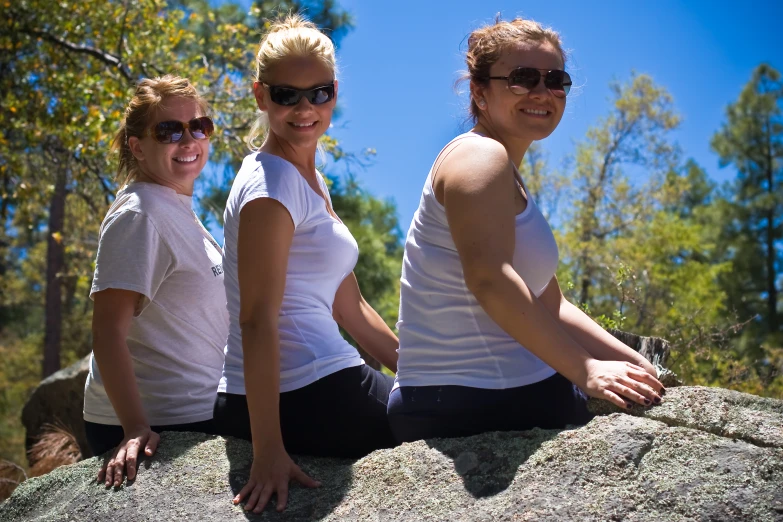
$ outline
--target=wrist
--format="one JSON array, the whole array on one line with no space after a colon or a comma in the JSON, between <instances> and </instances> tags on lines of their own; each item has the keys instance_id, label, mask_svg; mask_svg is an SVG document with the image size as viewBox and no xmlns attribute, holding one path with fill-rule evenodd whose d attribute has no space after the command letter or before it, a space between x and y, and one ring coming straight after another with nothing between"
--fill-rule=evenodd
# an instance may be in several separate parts
<instances>
[{"instance_id":1,"label":"wrist","mask_svg":"<svg viewBox=\"0 0 783 522\"><path fill-rule=\"evenodd\" d=\"M572 382L582 389L585 389L589 376L591 372L592 365L598 360L594 358L589 356L582 359L581 363L583 364L579 365L576 377L576 380L572 380Z\"/></svg>"},{"instance_id":2,"label":"wrist","mask_svg":"<svg viewBox=\"0 0 783 522\"><path fill-rule=\"evenodd\" d=\"M638 364L649 373L654 377L658 378L658 374L657 370L653 364L645 358L641 356L641 360Z\"/></svg>"},{"instance_id":3,"label":"wrist","mask_svg":"<svg viewBox=\"0 0 783 522\"><path fill-rule=\"evenodd\" d=\"M286 452L281 436L276 437L265 437L257 441L254 440L252 446L254 455L267 455L271 453Z\"/></svg>"},{"instance_id":4,"label":"wrist","mask_svg":"<svg viewBox=\"0 0 783 522\"><path fill-rule=\"evenodd\" d=\"M122 427L125 435L128 436L129 434L150 429L149 423L145 420L137 420L127 423L122 423Z\"/></svg>"}]
</instances>

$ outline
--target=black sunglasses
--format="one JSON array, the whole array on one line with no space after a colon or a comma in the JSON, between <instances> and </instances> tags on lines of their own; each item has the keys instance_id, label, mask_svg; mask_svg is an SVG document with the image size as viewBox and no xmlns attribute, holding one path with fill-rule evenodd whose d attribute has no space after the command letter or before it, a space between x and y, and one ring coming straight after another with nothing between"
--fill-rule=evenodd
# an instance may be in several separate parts
<instances>
[{"instance_id":1,"label":"black sunglasses","mask_svg":"<svg viewBox=\"0 0 783 522\"><path fill-rule=\"evenodd\" d=\"M193 138L197 140L207 139L214 133L214 123L208 116L203 116L186 122L174 121L163 121L148 129L145 134L151 136L158 142L164 144L180 142L187 128Z\"/></svg>"},{"instance_id":2,"label":"black sunglasses","mask_svg":"<svg viewBox=\"0 0 783 522\"><path fill-rule=\"evenodd\" d=\"M271 100L278 105L287 106L297 105L304 96L312 105L320 105L329 102L334 98L335 88L333 81L332 83L303 90L290 87L280 86L268 85Z\"/></svg>"},{"instance_id":3,"label":"black sunglasses","mask_svg":"<svg viewBox=\"0 0 783 522\"><path fill-rule=\"evenodd\" d=\"M519 95L528 93L535 88L541 80L542 72L545 72L544 79L544 86L551 91L553 95L560 98L564 98L569 92L572 85L572 81L570 75L566 72L562 70L553 70L539 69L528 67L519 67L511 71L508 76L502 76L486 77L487 80L506 80L510 91Z\"/></svg>"}]
</instances>

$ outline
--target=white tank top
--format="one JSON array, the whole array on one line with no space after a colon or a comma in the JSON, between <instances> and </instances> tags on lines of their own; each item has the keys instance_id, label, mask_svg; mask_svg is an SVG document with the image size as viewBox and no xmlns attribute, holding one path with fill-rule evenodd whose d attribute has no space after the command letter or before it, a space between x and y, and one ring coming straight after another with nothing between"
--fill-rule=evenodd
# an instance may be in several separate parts
<instances>
[{"instance_id":1,"label":"white tank top","mask_svg":"<svg viewBox=\"0 0 783 522\"><path fill-rule=\"evenodd\" d=\"M489 389L504 389L535 383L550 377L555 371L517 342L490 318L467 287L458 253L452 239L444 207L437 200L432 186L433 166L425 183L419 205L407 234L401 280L401 296L398 326L400 344L396 386L456 385ZM558 261L558 249L549 225L526 188L527 205L524 211L516 216L513 267L536 296L541 295L556 272ZM470 132L457 137L451 142L470 137L483 137Z\"/></svg>"}]
</instances>

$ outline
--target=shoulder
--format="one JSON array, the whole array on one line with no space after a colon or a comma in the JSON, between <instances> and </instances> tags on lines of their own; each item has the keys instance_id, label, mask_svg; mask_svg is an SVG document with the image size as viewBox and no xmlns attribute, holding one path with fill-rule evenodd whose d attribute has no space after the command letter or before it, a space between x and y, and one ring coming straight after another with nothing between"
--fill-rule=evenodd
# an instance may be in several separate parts
<instances>
[{"instance_id":1,"label":"shoulder","mask_svg":"<svg viewBox=\"0 0 783 522\"><path fill-rule=\"evenodd\" d=\"M303 221L309 207L306 200L306 182L292 164L282 158L262 152L257 152L246 157L232 187L228 205L237 216L248 203L257 199L266 198L277 200L286 208L297 225Z\"/></svg>"},{"instance_id":2,"label":"shoulder","mask_svg":"<svg viewBox=\"0 0 783 522\"><path fill-rule=\"evenodd\" d=\"M149 183L133 183L119 191L107 214L107 219L115 214L129 212L140 214L154 221L159 216L163 214L168 215L178 204L176 193L171 189Z\"/></svg>"},{"instance_id":3,"label":"shoulder","mask_svg":"<svg viewBox=\"0 0 783 522\"><path fill-rule=\"evenodd\" d=\"M100 230L98 252L97 256L105 266L107 259L114 259L119 262L126 263L128 259L137 259L141 254L159 250L155 245L165 244L164 250L170 251L168 243L164 238L160 228L146 215L134 209L126 208L106 216Z\"/></svg>"},{"instance_id":4,"label":"shoulder","mask_svg":"<svg viewBox=\"0 0 783 522\"><path fill-rule=\"evenodd\" d=\"M102 222L100 233L102 238L119 234L126 237L147 238L160 238L173 230L180 230L184 214L174 190L148 183L134 183L120 190Z\"/></svg>"},{"instance_id":5,"label":"shoulder","mask_svg":"<svg viewBox=\"0 0 783 522\"><path fill-rule=\"evenodd\" d=\"M156 232L156 227L149 213L142 211L140 207L135 205L124 205L119 208L108 213L104 219L101 228L101 236L125 232L139 232L144 231L149 233Z\"/></svg>"},{"instance_id":6,"label":"shoulder","mask_svg":"<svg viewBox=\"0 0 783 522\"><path fill-rule=\"evenodd\" d=\"M247 156L244 160L242 166L239 170L232 186L233 203L241 207L249 201L261 197L270 197L275 198L282 197L286 199L297 198L297 194L304 194L304 188L305 181L293 165L289 162L271 154L257 152Z\"/></svg>"},{"instance_id":7,"label":"shoulder","mask_svg":"<svg viewBox=\"0 0 783 522\"><path fill-rule=\"evenodd\" d=\"M454 144L442 161L438 174L446 184L459 187L479 188L490 184L500 179L505 180L512 168L508 154L504 146L494 139L479 136L461 140Z\"/></svg>"},{"instance_id":8,"label":"shoulder","mask_svg":"<svg viewBox=\"0 0 783 522\"><path fill-rule=\"evenodd\" d=\"M258 185L274 187L282 185L290 185L299 186L300 182L304 181L294 166L286 160L277 156L271 154L260 152L256 152L249 155L244 159L241 167L237 175L236 181L244 185L252 187Z\"/></svg>"}]
</instances>

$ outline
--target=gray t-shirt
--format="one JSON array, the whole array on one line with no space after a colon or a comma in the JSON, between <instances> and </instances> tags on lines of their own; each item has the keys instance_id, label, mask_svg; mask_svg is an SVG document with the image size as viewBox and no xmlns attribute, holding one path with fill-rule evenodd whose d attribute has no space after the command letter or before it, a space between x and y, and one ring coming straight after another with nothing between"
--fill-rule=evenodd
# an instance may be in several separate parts
<instances>
[{"instance_id":1,"label":"gray t-shirt","mask_svg":"<svg viewBox=\"0 0 783 522\"><path fill-rule=\"evenodd\" d=\"M211 419L214 401L223 363L223 350L229 329L223 278L222 253L218 245L193 212L191 197L178 194L172 189L152 183L136 182L121 190L102 223L91 295L109 288L132 290L144 296L130 326L127 341L142 402L150 425L167 425L197 422ZM120 424L107 395L93 354L85 387L84 419L91 422L113 425Z\"/></svg>"}]
</instances>

